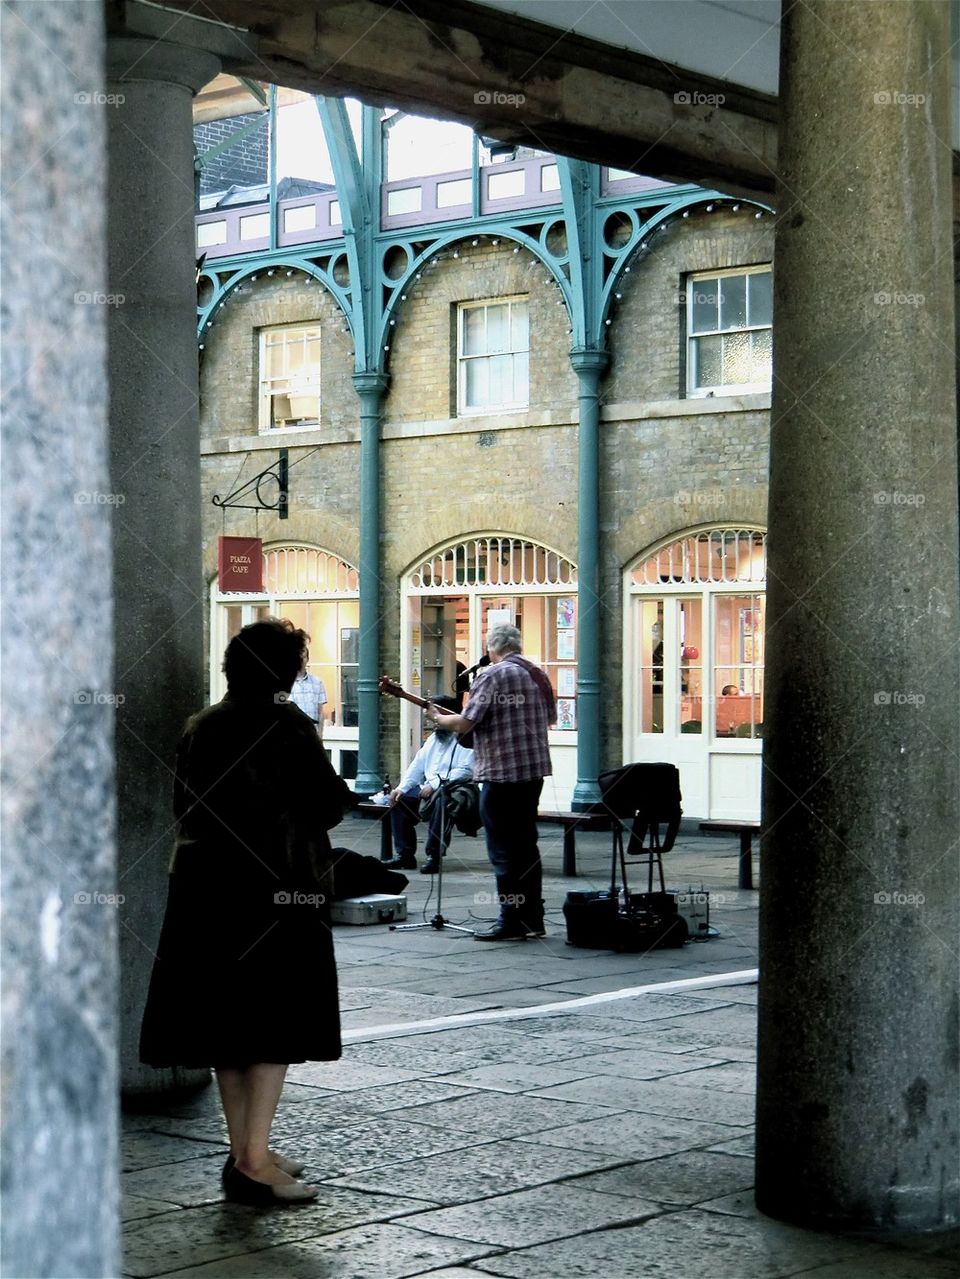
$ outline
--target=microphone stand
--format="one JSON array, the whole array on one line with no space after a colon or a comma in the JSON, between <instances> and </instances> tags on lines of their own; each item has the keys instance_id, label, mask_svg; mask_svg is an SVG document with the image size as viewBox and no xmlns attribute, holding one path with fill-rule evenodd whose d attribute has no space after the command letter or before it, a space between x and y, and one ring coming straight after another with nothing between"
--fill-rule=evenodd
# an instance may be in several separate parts
<instances>
[{"instance_id":1,"label":"microphone stand","mask_svg":"<svg viewBox=\"0 0 960 1279\"><path fill-rule=\"evenodd\" d=\"M439 807L440 819L440 847L438 851L437 890L437 912L431 920L413 924L389 925L389 931L411 931L432 928L438 931L450 930L467 935L474 936L475 930L452 924L442 914L442 897L443 867L448 841L445 788L453 763L457 742L455 734L446 776L441 780L436 802Z\"/></svg>"}]
</instances>

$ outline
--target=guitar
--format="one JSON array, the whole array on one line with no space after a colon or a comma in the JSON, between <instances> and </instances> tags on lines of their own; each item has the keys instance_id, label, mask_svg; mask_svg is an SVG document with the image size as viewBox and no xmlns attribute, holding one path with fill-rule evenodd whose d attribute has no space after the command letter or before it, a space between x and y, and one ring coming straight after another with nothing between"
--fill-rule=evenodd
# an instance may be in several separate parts
<instances>
[{"instance_id":1,"label":"guitar","mask_svg":"<svg viewBox=\"0 0 960 1279\"><path fill-rule=\"evenodd\" d=\"M429 701L407 691L398 683L387 676L383 676L379 681L378 687L381 694L391 696L408 701L422 708L426 708L430 705ZM473 732L469 732L458 735L459 744L468 749L473 749Z\"/></svg>"}]
</instances>

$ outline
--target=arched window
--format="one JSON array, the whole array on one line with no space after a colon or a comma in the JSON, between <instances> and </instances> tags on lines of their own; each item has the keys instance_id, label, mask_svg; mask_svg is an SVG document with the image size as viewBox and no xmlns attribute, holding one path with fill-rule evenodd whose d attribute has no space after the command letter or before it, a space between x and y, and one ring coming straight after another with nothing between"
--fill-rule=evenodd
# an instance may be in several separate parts
<instances>
[{"instance_id":1,"label":"arched window","mask_svg":"<svg viewBox=\"0 0 960 1279\"><path fill-rule=\"evenodd\" d=\"M744 817L759 807L759 756L764 723L764 628L766 537L761 529L717 526L694 530L644 553L625 573L624 757L638 760L671 757L681 766L685 808L693 815ZM733 757L752 756L740 763Z\"/></svg>"},{"instance_id":2,"label":"arched window","mask_svg":"<svg viewBox=\"0 0 960 1279\"><path fill-rule=\"evenodd\" d=\"M410 690L424 696L453 693L459 672L474 666L484 654L487 631L492 625L507 621L521 630L523 653L547 672L557 697L558 721L550 736L555 777L547 786L542 806L568 807L576 776L577 678L577 566L550 547L508 534L479 534L436 549L411 567L404 579L404 624L401 659L404 682ZM406 710L404 741L405 759L419 742L419 719Z\"/></svg>"},{"instance_id":3,"label":"arched window","mask_svg":"<svg viewBox=\"0 0 960 1279\"><path fill-rule=\"evenodd\" d=\"M357 684L359 629L359 593L357 568L328 550L301 544L285 544L263 548L263 595L220 593L216 577L211 584L211 629L210 674L211 700L217 700L226 690L221 668L225 646L244 624L269 616L285 617L311 635L309 671L321 679L326 690L324 742L335 766L347 777L355 777L358 710Z\"/></svg>"}]
</instances>

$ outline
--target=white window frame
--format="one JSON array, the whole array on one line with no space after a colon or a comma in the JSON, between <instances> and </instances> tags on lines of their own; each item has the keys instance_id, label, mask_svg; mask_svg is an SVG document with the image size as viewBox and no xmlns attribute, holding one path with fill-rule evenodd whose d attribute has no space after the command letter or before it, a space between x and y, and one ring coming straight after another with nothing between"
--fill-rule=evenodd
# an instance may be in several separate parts
<instances>
[{"instance_id":1,"label":"white window frame","mask_svg":"<svg viewBox=\"0 0 960 1279\"><path fill-rule=\"evenodd\" d=\"M458 304L457 330L457 417L488 415L528 408L529 404L529 355L530 349L529 332L529 298L523 294L499 298L490 298ZM475 360L489 360L495 356L500 357L508 354L512 359L519 354L527 354L527 381L526 394L523 398L484 406L468 406L466 402L467 364ZM501 352L464 355L464 318L468 312L482 308L486 309L495 306L507 306L511 336L513 331L512 318L512 308L516 303L527 307L527 346Z\"/></svg>"},{"instance_id":2,"label":"white window frame","mask_svg":"<svg viewBox=\"0 0 960 1279\"><path fill-rule=\"evenodd\" d=\"M267 327L259 331L258 416L259 434L272 435L318 430L320 426L321 398L321 350L322 334L319 322L312 322ZM272 401L275 394L289 394L290 391L276 392L271 389L268 374L267 352L270 338L278 334L289 336L302 335L304 341L309 340L308 335L316 334L317 351L316 374L297 378L298 385L294 393L306 396L316 396L316 418L285 426L272 425Z\"/></svg>"},{"instance_id":3,"label":"white window frame","mask_svg":"<svg viewBox=\"0 0 960 1279\"><path fill-rule=\"evenodd\" d=\"M692 332L693 306L693 294L698 284L705 280L726 279L762 274L772 274L772 268L770 263L746 267L741 267L697 273L688 277L686 293L686 393L689 398L704 398L713 396L760 393L771 391L771 381L744 383L725 383L714 385L697 386L694 381L697 364L695 345L700 339L736 333L772 331L772 324L748 324L734 328L710 330L697 333Z\"/></svg>"}]
</instances>

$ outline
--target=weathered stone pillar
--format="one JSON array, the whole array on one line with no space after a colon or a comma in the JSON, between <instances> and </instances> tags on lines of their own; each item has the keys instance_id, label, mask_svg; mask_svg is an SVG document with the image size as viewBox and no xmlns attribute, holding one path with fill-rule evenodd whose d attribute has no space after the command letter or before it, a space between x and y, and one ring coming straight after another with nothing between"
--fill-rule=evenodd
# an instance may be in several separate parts
<instances>
[{"instance_id":1,"label":"weathered stone pillar","mask_svg":"<svg viewBox=\"0 0 960 1279\"><path fill-rule=\"evenodd\" d=\"M571 363L578 377L578 428L579 450L578 500L577 733L577 779L571 807L576 811L588 808L601 799L597 780L600 769L600 680L601 624L599 555L600 551L599 474L599 380L609 360L608 352L600 350L578 349L571 352Z\"/></svg>"},{"instance_id":2,"label":"weathered stone pillar","mask_svg":"<svg viewBox=\"0 0 960 1279\"><path fill-rule=\"evenodd\" d=\"M359 712L358 763L355 787L358 794L369 794L381 789L379 717L380 713L378 685L380 673L381 598L380 515L380 427L382 396L387 383L384 375L372 372L354 374L354 384L361 401L359 606L360 622L358 685Z\"/></svg>"},{"instance_id":3,"label":"weathered stone pillar","mask_svg":"<svg viewBox=\"0 0 960 1279\"><path fill-rule=\"evenodd\" d=\"M958 1220L958 985L960 784L956 448L952 286L949 15L947 4L811 0L785 9L782 37L780 177L776 242L767 665L762 871L757 1204L773 1216L812 1226L909 1231L945 1228Z\"/></svg>"},{"instance_id":4,"label":"weathered stone pillar","mask_svg":"<svg viewBox=\"0 0 960 1279\"><path fill-rule=\"evenodd\" d=\"M137 1053L139 1026L166 894L167 865L172 836L171 783L175 746L186 718L203 705L203 585L201 551L192 117L192 95L218 73L219 61L207 52L140 38L112 37L108 44L109 92L117 97L109 116L109 230L111 485L117 496L113 554L116 607L116 690L124 699L117 716L119 887L125 898L121 911L121 1080L129 1090L170 1085L171 1075L139 1066Z\"/></svg>"},{"instance_id":5,"label":"weathered stone pillar","mask_svg":"<svg viewBox=\"0 0 960 1279\"><path fill-rule=\"evenodd\" d=\"M110 568L111 484L107 474L106 105L103 99L103 18L101 6L56 3L4 5L2 56L2 385L2 535L4 606L0 615L0 663L3 724L0 822L3 956L2 1017L2 1274L8 1279L26 1276L99 1276L119 1274L116 1072L117 913L114 862L112 615Z\"/></svg>"}]
</instances>

